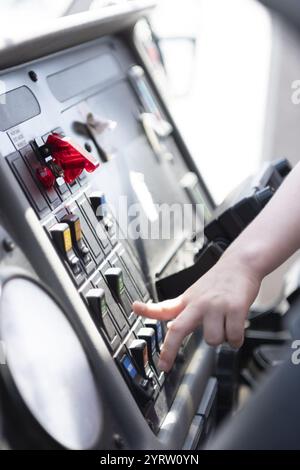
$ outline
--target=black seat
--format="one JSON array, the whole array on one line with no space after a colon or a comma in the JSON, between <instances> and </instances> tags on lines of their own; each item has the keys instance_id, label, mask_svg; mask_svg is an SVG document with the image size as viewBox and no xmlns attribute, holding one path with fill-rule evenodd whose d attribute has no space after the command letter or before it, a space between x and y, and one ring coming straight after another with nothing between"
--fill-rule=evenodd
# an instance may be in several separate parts
<instances>
[{"instance_id":1,"label":"black seat","mask_svg":"<svg viewBox=\"0 0 300 470\"><path fill-rule=\"evenodd\" d=\"M213 440L208 443L207 449L238 449L242 450L249 449L268 450L283 449L300 449L300 400L300 365L293 364L292 359L293 349L287 347L285 352L287 359L277 367L269 367L270 371L265 380L253 394L242 410L223 425ZM278 351L267 347L256 353L262 364L272 366L278 362ZM292 331L294 339L300 339L300 299L293 306L289 315L294 318Z\"/></svg>"}]
</instances>

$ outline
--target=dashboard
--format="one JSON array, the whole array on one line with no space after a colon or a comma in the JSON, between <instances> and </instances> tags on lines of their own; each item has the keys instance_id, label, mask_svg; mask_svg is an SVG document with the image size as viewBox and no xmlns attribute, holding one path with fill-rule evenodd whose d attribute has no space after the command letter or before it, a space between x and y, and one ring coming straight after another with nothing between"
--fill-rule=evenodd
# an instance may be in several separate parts
<instances>
[{"instance_id":1,"label":"dashboard","mask_svg":"<svg viewBox=\"0 0 300 470\"><path fill-rule=\"evenodd\" d=\"M137 445L137 436L151 435L149 442L159 440L183 446L185 436L173 429L171 415L186 415L187 404L182 402L182 396L176 397L185 380L191 380L198 395L188 413L205 420L198 412L202 394L208 391L215 398L217 388L214 380L215 351L202 344L200 331L188 339L183 346L174 370L167 377L156 367L165 332L165 325L161 322L137 318L132 311L132 303L136 300L151 302L157 300L155 284L166 273L187 267L204 241L197 238L203 228L203 217L196 205L209 206L196 174L183 157L177 143L173 126L137 55L119 35L107 35L2 72L1 79L7 89L0 97L0 138L2 175L10 192L3 191L3 220L19 249L29 260L29 274L43 284L61 304L74 328L78 329L92 351L92 361L97 363L95 380L106 388L107 401L117 400L119 407L128 410L132 437ZM174 212L170 237L148 236L160 230L159 206L163 204L184 206L192 203L194 208L185 225L196 230L184 230L181 218ZM195 376L188 379L187 367L200 347L200 361L194 360ZM115 406L110 404L107 409L116 411L116 422L120 419ZM141 226L146 231L138 236ZM64 162L65 154L72 162ZM142 435L135 427L142 427Z\"/></svg>"},{"instance_id":2,"label":"dashboard","mask_svg":"<svg viewBox=\"0 0 300 470\"><path fill-rule=\"evenodd\" d=\"M152 9L151 2L131 2L128 8L113 7L104 14L85 14L61 20L57 27L10 45L0 53L0 183L1 191L0 214L0 381L1 447L6 448L79 449L198 449L206 442L222 416L231 412L234 406L238 381L234 371L238 353L227 347L211 348L203 341L201 328L185 339L171 373L165 374L158 369L158 361L166 330L164 322L136 317L132 310L133 301L153 302L177 296L210 268L234 239L268 202L290 170L288 162L283 160L264 169L261 174L244 182L220 207L216 208L172 118L134 34L134 25Z\"/></svg>"}]
</instances>

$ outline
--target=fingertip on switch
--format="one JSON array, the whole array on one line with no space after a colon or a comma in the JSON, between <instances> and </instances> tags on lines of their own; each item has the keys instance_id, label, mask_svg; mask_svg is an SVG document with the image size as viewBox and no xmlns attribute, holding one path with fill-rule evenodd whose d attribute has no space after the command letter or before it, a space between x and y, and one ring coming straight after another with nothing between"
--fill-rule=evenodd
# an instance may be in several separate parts
<instances>
[{"instance_id":1,"label":"fingertip on switch","mask_svg":"<svg viewBox=\"0 0 300 470\"><path fill-rule=\"evenodd\" d=\"M162 360L159 360L158 364L158 368L162 371L164 372L168 372L168 366L166 362Z\"/></svg>"},{"instance_id":2,"label":"fingertip on switch","mask_svg":"<svg viewBox=\"0 0 300 470\"><path fill-rule=\"evenodd\" d=\"M144 307L144 303L143 303L139 301L134 301L132 305L132 306L134 313L138 315L142 314Z\"/></svg>"}]
</instances>

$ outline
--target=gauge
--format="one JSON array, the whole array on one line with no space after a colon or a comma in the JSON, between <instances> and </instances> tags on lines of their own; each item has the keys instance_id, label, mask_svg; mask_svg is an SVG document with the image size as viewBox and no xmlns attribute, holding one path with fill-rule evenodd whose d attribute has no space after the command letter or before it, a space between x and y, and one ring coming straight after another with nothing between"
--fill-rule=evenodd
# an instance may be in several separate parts
<instances>
[{"instance_id":1,"label":"gauge","mask_svg":"<svg viewBox=\"0 0 300 470\"><path fill-rule=\"evenodd\" d=\"M102 412L96 386L89 362L82 346L70 323L54 299L37 283L26 277L10 277L3 282L0 299L0 337L5 350L5 364L0 367L2 380L11 397L14 396L16 410L20 410L20 403L26 408L34 423L43 428L46 434L61 446L71 449L86 449L93 448L98 440L102 429Z\"/></svg>"}]
</instances>

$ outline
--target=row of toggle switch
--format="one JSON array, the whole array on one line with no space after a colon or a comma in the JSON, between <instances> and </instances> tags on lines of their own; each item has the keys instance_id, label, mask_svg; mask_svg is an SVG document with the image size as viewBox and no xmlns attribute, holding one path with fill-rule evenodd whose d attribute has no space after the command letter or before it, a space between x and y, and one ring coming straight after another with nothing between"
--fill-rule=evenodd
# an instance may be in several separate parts
<instances>
[{"instance_id":1,"label":"row of toggle switch","mask_svg":"<svg viewBox=\"0 0 300 470\"><path fill-rule=\"evenodd\" d=\"M135 335L136 339L130 339L130 342L126 349L125 353L122 353L119 362L139 397L139 402L146 404L154 395L155 391L163 384L164 378L164 374L159 371L158 366L159 356L164 337L162 324L160 321L152 319L143 319L143 325ZM100 327L105 333L109 340L112 341L115 334L115 329L110 316L105 293L104 288L93 288L86 293L85 297L96 325ZM122 306L127 316L127 320L131 323L132 308L128 297L125 305L124 300L126 292L124 284L122 269L116 268L108 268L104 273L104 277L117 303Z\"/></svg>"},{"instance_id":2,"label":"row of toggle switch","mask_svg":"<svg viewBox=\"0 0 300 470\"><path fill-rule=\"evenodd\" d=\"M102 331L110 349L115 352L120 349L120 340L126 337L137 318L132 310L132 303L133 297L140 298L132 292L129 297L130 286L130 280L125 277L126 285L124 281L125 269L117 265L120 258L120 253L113 256L109 266L101 271L104 283L93 282L95 287L81 293L88 304L90 313L98 329ZM145 405L154 398L164 381L164 374L158 370L159 355L163 340L163 328L160 321L144 319L142 326L139 322L139 331L127 339L127 346L123 345L121 349L121 357L118 353L117 360L138 396L139 403ZM72 212L76 212L76 206L68 208L71 212L62 217L59 222L49 228L50 234L58 250L71 269L74 276L80 276L82 271L82 263L85 268L91 263L95 266L89 249L83 238L80 216ZM94 193L89 196L89 206L97 221L104 225L107 232L111 232L113 221L107 208L105 195L101 193ZM109 291L116 303L120 313L119 318L116 317L116 312L112 311L111 300L108 306L107 297ZM120 316L123 317L123 325L120 324ZM110 289L105 291L105 285ZM100 269L96 277L100 276Z\"/></svg>"},{"instance_id":3,"label":"row of toggle switch","mask_svg":"<svg viewBox=\"0 0 300 470\"><path fill-rule=\"evenodd\" d=\"M84 216L89 216L89 220L95 228L97 222L106 225L108 220L113 220L106 206L105 196L101 193L92 193L89 197L89 204L86 198L81 198L77 204L71 204L68 208L69 212L59 218L59 223L49 226L49 233L60 254L72 272L75 283L80 286L87 277L84 272L89 275L96 270L92 282L94 289L89 282L91 288L87 290L85 286L81 294L89 305L91 313L99 329L103 330L111 350L116 352L120 342L137 319L132 310L132 301L147 298L147 292L142 280L139 276L132 261L121 246L111 257L110 262L105 264L100 273L99 267L104 259L102 253L108 252L117 240L113 241L110 233L97 240ZM104 287L108 285L111 295L109 301L109 308L106 307L106 297L108 290ZM78 206L83 209L84 213L78 210ZM99 246L96 253L96 245L97 241ZM128 276L128 269L133 272ZM97 235L100 229L97 225ZM116 305L111 305L113 299ZM134 275L135 282L131 279ZM100 281L103 277L104 284Z\"/></svg>"},{"instance_id":4,"label":"row of toggle switch","mask_svg":"<svg viewBox=\"0 0 300 470\"><path fill-rule=\"evenodd\" d=\"M51 227L50 232L55 245L70 267L75 277L81 273L81 268L79 256L85 266L90 264L92 260L89 250L83 240L81 225L79 216L72 214L64 216L61 223L58 223ZM76 250L76 255L74 250L74 249Z\"/></svg>"},{"instance_id":5,"label":"row of toggle switch","mask_svg":"<svg viewBox=\"0 0 300 470\"><path fill-rule=\"evenodd\" d=\"M129 349L139 368L145 378L149 375L149 367L159 376L159 371L157 366L158 362L161 344L159 344L157 349L157 333L155 329L150 327L144 327L139 330L137 335L138 339L133 341L130 345Z\"/></svg>"},{"instance_id":6,"label":"row of toggle switch","mask_svg":"<svg viewBox=\"0 0 300 470\"><path fill-rule=\"evenodd\" d=\"M72 272L75 277L81 274L82 271L80 263L80 259L83 263L85 269L89 275L91 271L89 267L92 262L92 258L89 249L84 241L80 218L77 214L70 213L65 215L60 221L61 222L52 226L49 231L54 243L56 247L71 269ZM94 193L89 196L90 205L97 220L103 224L111 239L115 234L115 225L110 213L107 208L106 199L104 193Z\"/></svg>"},{"instance_id":7,"label":"row of toggle switch","mask_svg":"<svg viewBox=\"0 0 300 470\"><path fill-rule=\"evenodd\" d=\"M97 326L104 330L110 342L114 339L116 331L110 317L107 302L105 290L101 287L91 289L85 294L85 298L90 308L90 311ZM120 307L123 312L124 312L128 322L130 324L136 319L132 311L131 300L128 298L123 279L123 271L119 268L109 268L104 272L104 277L109 288L116 302ZM124 321L120 326L120 318L118 324L120 330L125 325ZM127 334L128 328L124 330L124 334Z\"/></svg>"},{"instance_id":8,"label":"row of toggle switch","mask_svg":"<svg viewBox=\"0 0 300 470\"><path fill-rule=\"evenodd\" d=\"M123 371L126 375L139 403L143 406L145 406L156 397L164 382L165 377L163 373L159 371L158 366L159 356L163 341L163 330L161 322L158 320L145 319L143 322L144 326L137 333L137 339L132 340L128 347L128 351L122 351L119 359L119 363Z\"/></svg>"}]
</instances>

